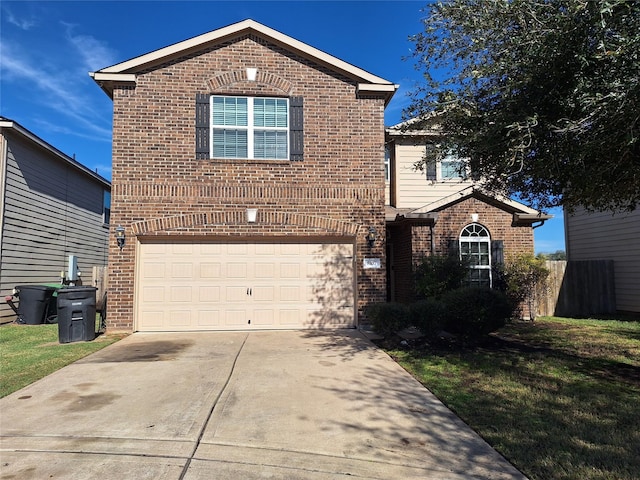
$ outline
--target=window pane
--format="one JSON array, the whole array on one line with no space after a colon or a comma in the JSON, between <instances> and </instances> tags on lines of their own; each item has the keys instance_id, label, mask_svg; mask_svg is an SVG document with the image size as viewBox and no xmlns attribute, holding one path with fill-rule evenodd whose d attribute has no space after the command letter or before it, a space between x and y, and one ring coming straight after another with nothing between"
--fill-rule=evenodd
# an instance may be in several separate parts
<instances>
[{"instance_id":1,"label":"window pane","mask_svg":"<svg viewBox=\"0 0 640 480\"><path fill-rule=\"evenodd\" d=\"M212 111L213 124L217 126L248 126L247 98L239 97L214 97L213 100L213 113Z\"/></svg>"},{"instance_id":2,"label":"window pane","mask_svg":"<svg viewBox=\"0 0 640 480\"><path fill-rule=\"evenodd\" d=\"M280 131L268 131L256 131L254 134L254 158L273 159L288 159L288 148L287 133Z\"/></svg>"},{"instance_id":3,"label":"window pane","mask_svg":"<svg viewBox=\"0 0 640 480\"><path fill-rule=\"evenodd\" d=\"M463 178L463 175L461 174L461 170L463 166L462 162L455 160L442 160L441 163L441 177L444 179L456 179Z\"/></svg>"},{"instance_id":4,"label":"window pane","mask_svg":"<svg viewBox=\"0 0 640 480\"><path fill-rule=\"evenodd\" d=\"M247 132L244 130L220 129L214 129L213 136L213 154L214 158L248 158Z\"/></svg>"},{"instance_id":5,"label":"window pane","mask_svg":"<svg viewBox=\"0 0 640 480\"><path fill-rule=\"evenodd\" d=\"M254 126L259 127L280 127L284 128L288 127L288 118L287 103L286 99L264 98L256 98L254 101Z\"/></svg>"}]
</instances>

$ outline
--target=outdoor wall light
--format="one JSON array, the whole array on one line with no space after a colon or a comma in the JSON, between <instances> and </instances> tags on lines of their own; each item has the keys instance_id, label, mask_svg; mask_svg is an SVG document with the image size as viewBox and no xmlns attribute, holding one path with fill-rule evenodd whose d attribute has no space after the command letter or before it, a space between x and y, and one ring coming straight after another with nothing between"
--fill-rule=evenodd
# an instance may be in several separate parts
<instances>
[{"instance_id":1,"label":"outdoor wall light","mask_svg":"<svg viewBox=\"0 0 640 480\"><path fill-rule=\"evenodd\" d=\"M126 240L125 232L125 228L120 225L119 224L115 230L115 236L119 249L122 250L125 244L125 238Z\"/></svg>"},{"instance_id":2,"label":"outdoor wall light","mask_svg":"<svg viewBox=\"0 0 640 480\"><path fill-rule=\"evenodd\" d=\"M256 221L258 208L247 208L246 210L246 214L247 222L250 223L255 223Z\"/></svg>"},{"instance_id":3,"label":"outdoor wall light","mask_svg":"<svg viewBox=\"0 0 640 480\"><path fill-rule=\"evenodd\" d=\"M367 233L366 237L365 237L368 244L369 248L372 248L377 238L377 230L373 227L369 227L368 233Z\"/></svg>"}]
</instances>

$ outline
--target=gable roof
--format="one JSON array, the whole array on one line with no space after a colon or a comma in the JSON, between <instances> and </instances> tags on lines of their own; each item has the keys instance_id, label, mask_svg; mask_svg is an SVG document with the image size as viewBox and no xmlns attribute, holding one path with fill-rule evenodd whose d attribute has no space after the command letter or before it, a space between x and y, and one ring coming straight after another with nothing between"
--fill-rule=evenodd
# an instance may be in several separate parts
<instances>
[{"instance_id":1,"label":"gable roof","mask_svg":"<svg viewBox=\"0 0 640 480\"><path fill-rule=\"evenodd\" d=\"M88 73L112 99L114 83L135 84L137 74L142 71L186 55L246 34L254 34L286 49L342 74L358 82L358 91L385 94L387 104L399 86L315 48L250 19L246 20L185 40L94 72Z\"/></svg>"},{"instance_id":2,"label":"gable roof","mask_svg":"<svg viewBox=\"0 0 640 480\"><path fill-rule=\"evenodd\" d=\"M0 116L0 129L10 129L21 136L28 141L46 150L70 167L95 180L100 183L110 191L111 183L103 177L62 152L21 125L16 121Z\"/></svg>"},{"instance_id":3,"label":"gable roof","mask_svg":"<svg viewBox=\"0 0 640 480\"><path fill-rule=\"evenodd\" d=\"M509 198L499 195L488 195L482 192L472 185L453 194L421 207L397 213L397 218L402 219L415 219L419 220L430 219L437 219L437 214L452 205L472 197L497 207L513 215L513 220L514 226L525 226L537 222L543 222L552 218L552 215L544 214L521 203ZM387 216L388 221L392 219Z\"/></svg>"}]
</instances>

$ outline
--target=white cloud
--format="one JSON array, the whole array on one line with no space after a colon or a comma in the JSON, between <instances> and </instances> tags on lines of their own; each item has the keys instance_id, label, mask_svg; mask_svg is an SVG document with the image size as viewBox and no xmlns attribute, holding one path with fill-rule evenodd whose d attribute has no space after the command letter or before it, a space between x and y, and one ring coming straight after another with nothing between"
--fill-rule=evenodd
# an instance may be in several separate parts
<instances>
[{"instance_id":1,"label":"white cloud","mask_svg":"<svg viewBox=\"0 0 640 480\"><path fill-rule=\"evenodd\" d=\"M20 18L5 6L2 10L4 13L3 17L11 24L23 30L27 31L36 26L38 22L32 17L30 18Z\"/></svg>"},{"instance_id":2,"label":"white cloud","mask_svg":"<svg viewBox=\"0 0 640 480\"><path fill-rule=\"evenodd\" d=\"M25 97L42 98L40 110L51 109L69 121L62 122L58 125L74 125L73 129L68 127L66 132L77 136L105 140L109 140L111 133L109 126L102 127L97 124L96 119L104 118L106 112L96 112L90 95L86 93L86 86L90 86L90 80L86 72L80 75L58 67L56 62L44 62L29 51L22 49L17 44L8 45L4 41L0 46L0 56L2 60L2 68L3 84L12 83L11 89ZM56 124L49 122L51 129ZM58 130L65 127L59 126Z\"/></svg>"},{"instance_id":3,"label":"white cloud","mask_svg":"<svg viewBox=\"0 0 640 480\"><path fill-rule=\"evenodd\" d=\"M66 29L66 38L79 55L79 60L82 64L82 68L86 71L94 71L115 64L116 52L103 42L90 35L74 34L75 25L63 22L61 22Z\"/></svg>"},{"instance_id":4,"label":"white cloud","mask_svg":"<svg viewBox=\"0 0 640 480\"><path fill-rule=\"evenodd\" d=\"M400 86L394 95L394 96L385 110L385 117L389 120L384 123L390 126L399 123L402 119L402 115L404 111L410 104L411 100L408 89L400 83Z\"/></svg>"}]
</instances>

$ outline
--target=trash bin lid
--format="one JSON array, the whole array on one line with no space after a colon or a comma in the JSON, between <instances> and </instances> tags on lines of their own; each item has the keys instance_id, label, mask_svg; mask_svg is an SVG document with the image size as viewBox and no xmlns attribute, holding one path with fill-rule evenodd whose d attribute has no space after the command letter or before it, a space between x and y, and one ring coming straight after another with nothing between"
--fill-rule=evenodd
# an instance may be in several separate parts
<instances>
[{"instance_id":1,"label":"trash bin lid","mask_svg":"<svg viewBox=\"0 0 640 480\"><path fill-rule=\"evenodd\" d=\"M15 287L15 289L19 291L22 290L30 290L28 289L35 290L54 291L57 289L55 288L50 286L44 285L20 285Z\"/></svg>"},{"instance_id":2,"label":"trash bin lid","mask_svg":"<svg viewBox=\"0 0 640 480\"><path fill-rule=\"evenodd\" d=\"M59 293L67 292L71 292L71 291L75 292L90 291L97 291L97 287L87 286L66 286L64 287L59 289Z\"/></svg>"}]
</instances>

